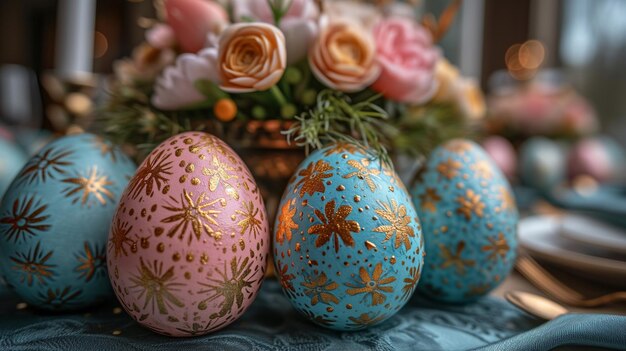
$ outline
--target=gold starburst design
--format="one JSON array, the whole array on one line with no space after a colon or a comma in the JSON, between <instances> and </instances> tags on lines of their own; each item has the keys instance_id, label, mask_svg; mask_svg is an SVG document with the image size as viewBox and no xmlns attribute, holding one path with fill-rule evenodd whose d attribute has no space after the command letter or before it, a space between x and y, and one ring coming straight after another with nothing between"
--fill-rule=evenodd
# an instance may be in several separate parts
<instances>
[{"instance_id":1,"label":"gold starburst design","mask_svg":"<svg viewBox=\"0 0 626 351\"><path fill-rule=\"evenodd\" d=\"M79 274L80 277L85 279L87 283L96 275L102 276L106 275L106 254L104 246L100 247L96 244L92 249L87 241L84 244L84 251L77 255L78 265L75 269Z\"/></svg>"},{"instance_id":2,"label":"gold starburst design","mask_svg":"<svg viewBox=\"0 0 626 351\"><path fill-rule=\"evenodd\" d=\"M510 249L507 241L503 233L498 233L497 238L493 237L487 237L487 238L491 245L486 245L482 247L482 251L487 252L491 251L490 255L487 257L491 260L495 261L499 257L504 261L506 261L506 256Z\"/></svg>"},{"instance_id":3,"label":"gold starburst design","mask_svg":"<svg viewBox=\"0 0 626 351\"><path fill-rule=\"evenodd\" d=\"M386 299L386 293L390 293L393 292L393 286L386 286L396 280L396 278L392 276L384 276L382 268L382 264L378 263L375 267L371 275L367 271L364 266L359 269L359 274L360 280L355 284L346 283L346 286L351 288L346 290L346 294L353 295L364 294L363 299L370 295L371 299L371 305L374 306L384 303Z\"/></svg>"},{"instance_id":4,"label":"gold starburst design","mask_svg":"<svg viewBox=\"0 0 626 351\"><path fill-rule=\"evenodd\" d=\"M369 313L364 313L357 317L349 317L350 322L351 320L350 326L358 329L362 329L371 326L380 322L386 318L384 314L374 314L371 317Z\"/></svg>"},{"instance_id":5,"label":"gold starburst design","mask_svg":"<svg viewBox=\"0 0 626 351\"><path fill-rule=\"evenodd\" d=\"M173 214L160 221L163 223L174 223L174 226L170 228L167 234L170 237L178 236L179 240L183 240L188 233L188 243L190 244L194 237L199 241L204 233L205 234L217 240L221 239L221 233L216 231L211 227L219 225L216 220L217 216L222 211L212 208L217 203L222 207L226 207L226 202L223 198L215 199L209 202L205 193L201 193L195 201L193 197L193 193L185 191L184 189L179 201L172 205L166 205L162 207ZM191 227L191 231L187 230ZM173 197L170 198L175 201Z\"/></svg>"},{"instance_id":6,"label":"gold starburst design","mask_svg":"<svg viewBox=\"0 0 626 351\"><path fill-rule=\"evenodd\" d=\"M154 315L157 309L160 314L165 315L169 313L168 310L177 307L185 307L184 303L176 295L185 284L176 282L176 277L173 266L164 271L163 262L159 262L155 260L151 263L146 264L142 258L140 258L140 265L137 274L133 275L130 280L134 284L129 287L136 295L138 300L144 299L143 309L149 308Z\"/></svg>"},{"instance_id":7,"label":"gold starburst design","mask_svg":"<svg viewBox=\"0 0 626 351\"><path fill-rule=\"evenodd\" d=\"M55 309L58 309L76 304L78 299L82 293L82 290L78 289L75 290L72 286L67 286L63 288L50 288L45 292L42 291L38 294L39 300L43 301L46 305L51 306Z\"/></svg>"},{"instance_id":8,"label":"gold starburst design","mask_svg":"<svg viewBox=\"0 0 626 351\"><path fill-rule=\"evenodd\" d=\"M334 304L340 303L338 299L334 294L330 293L338 288L338 283L331 281L329 281L325 273L323 272L318 275L313 277L309 276L305 277L305 281L300 284L305 287L304 294L311 298L311 305L315 306L320 301L325 304L335 303Z\"/></svg>"},{"instance_id":9,"label":"gold starburst design","mask_svg":"<svg viewBox=\"0 0 626 351\"><path fill-rule=\"evenodd\" d=\"M113 182L109 181L107 176L99 174L97 168L93 167L89 172L87 176L80 176L63 179L62 182L70 185L62 191L68 199L74 197L71 203L76 203L80 201L82 205L86 205L90 206L92 197L103 206L107 204L107 199L112 202L114 199L114 194L106 187L114 184Z\"/></svg>"},{"instance_id":10,"label":"gold starburst design","mask_svg":"<svg viewBox=\"0 0 626 351\"><path fill-rule=\"evenodd\" d=\"M451 158L449 158L444 162L439 163L436 167L437 172L442 176L450 180L454 178L458 174L458 170L462 167L461 163Z\"/></svg>"},{"instance_id":11,"label":"gold starburst design","mask_svg":"<svg viewBox=\"0 0 626 351\"><path fill-rule=\"evenodd\" d=\"M294 274L290 274L288 270L289 268L288 264L282 265L280 259L276 262L277 264L277 271L279 275L279 281L284 290L291 293L295 292L295 289L291 281L296 277Z\"/></svg>"},{"instance_id":12,"label":"gold starburst design","mask_svg":"<svg viewBox=\"0 0 626 351\"><path fill-rule=\"evenodd\" d=\"M326 326L331 326L334 324L335 320L319 315L314 314L312 311L301 309L303 310L297 309L309 320L310 320L319 325Z\"/></svg>"},{"instance_id":13,"label":"gold starburst design","mask_svg":"<svg viewBox=\"0 0 626 351\"><path fill-rule=\"evenodd\" d=\"M291 241L292 235L292 230L298 228L298 225L292 220L296 212L296 208L291 208L296 199L292 199L291 201L287 201L281 208L281 212L278 218L278 227L276 231L276 240L281 244L285 241L283 240Z\"/></svg>"},{"instance_id":14,"label":"gold starburst design","mask_svg":"<svg viewBox=\"0 0 626 351\"><path fill-rule=\"evenodd\" d=\"M191 144L188 149L190 153L199 154L203 151L207 151L209 154L216 151L225 156L233 163L237 160L233 156L233 152L217 139L212 136L202 135L195 144L192 139L186 139L185 142L186 144L190 143Z\"/></svg>"},{"instance_id":15,"label":"gold starburst design","mask_svg":"<svg viewBox=\"0 0 626 351\"><path fill-rule=\"evenodd\" d=\"M427 188L423 194L419 196L420 198L421 207L424 211L435 212L437 209L437 205L441 198L437 192L435 188Z\"/></svg>"},{"instance_id":16,"label":"gold starburst design","mask_svg":"<svg viewBox=\"0 0 626 351\"><path fill-rule=\"evenodd\" d=\"M209 182L209 191L214 192L221 183L226 193L235 200L239 200L239 195L234 186L230 183L230 179L236 179L239 177L231 173L234 169L226 164L222 162L213 154L212 160L212 164L214 168L203 168L203 174L210 177Z\"/></svg>"},{"instance_id":17,"label":"gold starburst design","mask_svg":"<svg viewBox=\"0 0 626 351\"><path fill-rule=\"evenodd\" d=\"M227 263L224 260L224 269L221 271L216 268L218 274L220 279L208 278L210 284L199 283L207 289L200 290L198 294L210 294L208 298L202 301L198 304L198 308L202 310L207 308L206 303L221 298L224 300L219 304L220 311L211 315L211 319L222 317L231 312L232 309L235 304L238 309L242 309L245 290L250 290L255 282L250 276L252 272L252 263L247 256L244 259L233 257L230 263L230 271L227 267Z\"/></svg>"},{"instance_id":18,"label":"gold starburst design","mask_svg":"<svg viewBox=\"0 0 626 351\"><path fill-rule=\"evenodd\" d=\"M125 246L132 247L135 243L135 241L128 237L133 227L127 223L122 221L118 218L112 227L111 232L111 239L109 242L109 246L113 248L115 257L117 257L121 254L127 256L128 254Z\"/></svg>"},{"instance_id":19,"label":"gold starburst design","mask_svg":"<svg viewBox=\"0 0 626 351\"><path fill-rule=\"evenodd\" d=\"M14 256L10 257L10 259L15 265L11 268L22 273L20 280L21 284L25 282L28 286L32 286L34 281L37 280L40 285L47 285L47 283L53 279L54 274L53 269L56 265L46 264L53 254L52 250L45 253L40 249L40 242L38 242L34 248L29 249L27 253L18 253Z\"/></svg>"},{"instance_id":20,"label":"gold starburst design","mask_svg":"<svg viewBox=\"0 0 626 351\"><path fill-rule=\"evenodd\" d=\"M501 202L501 208L507 210L513 210L516 208L514 196L510 193L512 192L504 186L500 186L499 189L499 195Z\"/></svg>"},{"instance_id":21,"label":"gold starburst design","mask_svg":"<svg viewBox=\"0 0 626 351\"><path fill-rule=\"evenodd\" d=\"M480 296L484 295L491 289L491 285L488 283L484 284L478 285L471 285L470 284L469 289L465 294L465 296L468 297Z\"/></svg>"},{"instance_id":22,"label":"gold starburst design","mask_svg":"<svg viewBox=\"0 0 626 351\"><path fill-rule=\"evenodd\" d=\"M315 208L315 214L322 224L315 224L309 228L308 233L313 234L318 236L315 242L316 247L320 247L325 244L333 237L335 251L339 252L339 237L345 246L354 246L354 240L350 232L358 233L360 230L360 226L358 222L351 220L345 220L352 210L352 206L346 205L340 206L335 213L335 201L331 199L325 206L325 214Z\"/></svg>"},{"instance_id":23,"label":"gold starburst design","mask_svg":"<svg viewBox=\"0 0 626 351\"><path fill-rule=\"evenodd\" d=\"M492 168L488 161L484 160L482 160L469 167L478 175L478 176L486 180L491 180L493 176Z\"/></svg>"},{"instance_id":24,"label":"gold starburst design","mask_svg":"<svg viewBox=\"0 0 626 351\"><path fill-rule=\"evenodd\" d=\"M472 146L468 141L457 139L447 142L445 148L450 151L459 154L463 153L470 150Z\"/></svg>"},{"instance_id":25,"label":"gold starburst design","mask_svg":"<svg viewBox=\"0 0 626 351\"><path fill-rule=\"evenodd\" d=\"M118 150L112 143L105 139L100 136L95 136L92 140L95 146L99 149L102 156L108 156L111 158L112 162L117 163L117 158Z\"/></svg>"},{"instance_id":26,"label":"gold starburst design","mask_svg":"<svg viewBox=\"0 0 626 351\"><path fill-rule=\"evenodd\" d=\"M137 171L128 186L129 192L134 200L143 192L147 196L152 196L154 188L160 191L163 185L167 184L169 182L167 176L171 175L172 161L169 160L170 154L165 153L165 150L161 150L156 153L149 156Z\"/></svg>"},{"instance_id":27,"label":"gold starburst design","mask_svg":"<svg viewBox=\"0 0 626 351\"><path fill-rule=\"evenodd\" d=\"M374 232L378 232L385 233L385 239L381 242L388 242L395 233L394 247L397 248L404 244L405 249L408 251L411 247L411 243L408 237L414 237L415 235L413 228L409 225L411 222L411 217L407 215L407 210L404 204L399 206L395 199L392 199L390 204L385 203L378 201L381 208L376 209L375 212L389 223L388 225L382 225L374 229Z\"/></svg>"},{"instance_id":28,"label":"gold starburst design","mask_svg":"<svg viewBox=\"0 0 626 351\"><path fill-rule=\"evenodd\" d=\"M348 154L353 154L356 152L361 150L361 148L357 147L357 145L352 144L344 142L337 142L332 146L326 149L324 153L325 156L329 156L335 154L347 153Z\"/></svg>"},{"instance_id":29,"label":"gold starburst design","mask_svg":"<svg viewBox=\"0 0 626 351\"><path fill-rule=\"evenodd\" d=\"M303 197L305 193L311 195L316 192L324 192L325 190L324 179L332 177L331 173L325 173L334 169L329 163L323 160L319 160L314 163L309 163L306 169L300 171L297 175L301 177L296 184L296 188L299 188L299 196Z\"/></svg>"},{"instance_id":30,"label":"gold starburst design","mask_svg":"<svg viewBox=\"0 0 626 351\"><path fill-rule=\"evenodd\" d=\"M72 155L72 151L59 149L54 147L49 147L44 151L40 152L30 160L21 172L18 178L26 180L30 183L36 180L40 180L41 182L45 183L48 178L53 179L59 174L65 174L65 169L74 164L67 159Z\"/></svg>"},{"instance_id":31,"label":"gold starburst design","mask_svg":"<svg viewBox=\"0 0 626 351\"><path fill-rule=\"evenodd\" d=\"M472 267L476 264L474 260L464 259L461 256L463 251L465 247L465 242L463 241L458 242L455 254L452 254L450 250L444 245L440 243L439 246L440 250L439 254L444 261L439 268L446 269L449 267L454 267L458 275L465 275L466 267Z\"/></svg>"},{"instance_id":32,"label":"gold starburst design","mask_svg":"<svg viewBox=\"0 0 626 351\"><path fill-rule=\"evenodd\" d=\"M372 179L372 176L376 176L380 175L380 170L374 168L370 169L369 167L370 163L369 159L363 158L360 163L355 160L348 160L347 164L356 169L356 171L347 174L342 177L346 179L356 177L361 180L365 181L370 190L373 192L378 188Z\"/></svg>"},{"instance_id":33,"label":"gold starburst design","mask_svg":"<svg viewBox=\"0 0 626 351\"><path fill-rule=\"evenodd\" d=\"M243 202L243 210L237 210L234 212L243 217L237 224L241 229L240 235L241 234L243 235L247 230L251 235L252 233L256 239L257 234L260 232L263 218L263 213L259 217L260 210L254 207L253 201Z\"/></svg>"},{"instance_id":34,"label":"gold starburst design","mask_svg":"<svg viewBox=\"0 0 626 351\"><path fill-rule=\"evenodd\" d=\"M403 299L408 299L413 292L421 276L421 267L411 267L409 270L410 277L403 280L404 284L402 289L403 295Z\"/></svg>"},{"instance_id":35,"label":"gold starburst design","mask_svg":"<svg viewBox=\"0 0 626 351\"><path fill-rule=\"evenodd\" d=\"M457 202L459 203L459 207L456 212L464 216L467 221L471 220L473 214L479 217L483 217L483 212L485 205L481 200L481 196L477 194L472 190L468 189L466 193L465 197L461 196L457 197Z\"/></svg>"},{"instance_id":36,"label":"gold starburst design","mask_svg":"<svg viewBox=\"0 0 626 351\"><path fill-rule=\"evenodd\" d=\"M25 196L14 200L11 210L4 217L0 219L0 224L2 224L4 234L7 240L17 242L23 240L28 236L35 236L38 234L49 230L50 225L45 223L50 216L45 214L48 205L43 204L39 201L35 201L33 197L27 197Z\"/></svg>"}]
</instances>

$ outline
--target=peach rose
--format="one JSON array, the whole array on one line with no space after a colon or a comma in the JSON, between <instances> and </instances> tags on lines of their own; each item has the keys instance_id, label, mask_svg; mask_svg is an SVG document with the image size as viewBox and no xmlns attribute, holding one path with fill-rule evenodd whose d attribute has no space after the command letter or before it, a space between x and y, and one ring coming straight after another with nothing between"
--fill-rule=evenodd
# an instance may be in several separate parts
<instances>
[{"instance_id":1,"label":"peach rose","mask_svg":"<svg viewBox=\"0 0 626 351\"><path fill-rule=\"evenodd\" d=\"M437 90L437 83L434 76L436 65L440 55L438 49L433 46L430 35L425 29L410 19L404 18L390 18L382 21L375 27L374 32L377 49L377 57L382 69L380 76L372 88L389 99L404 103L421 104L431 99Z\"/></svg>"},{"instance_id":2,"label":"peach rose","mask_svg":"<svg viewBox=\"0 0 626 351\"><path fill-rule=\"evenodd\" d=\"M380 68L375 59L375 47L373 39L363 27L350 22L338 21L331 21L321 29L320 34L309 53L309 62L313 73L322 83L330 88L345 92L354 92L364 89L375 81L380 73Z\"/></svg>"},{"instance_id":3,"label":"peach rose","mask_svg":"<svg viewBox=\"0 0 626 351\"><path fill-rule=\"evenodd\" d=\"M432 102L448 102L454 99L455 89L455 85L458 80L461 79L459 70L446 59L445 58L441 58L436 65L435 76L438 86L436 94L432 98Z\"/></svg>"},{"instance_id":4,"label":"peach rose","mask_svg":"<svg viewBox=\"0 0 626 351\"><path fill-rule=\"evenodd\" d=\"M256 23L241 23L230 26L223 32L219 42L218 61L218 70L221 82L221 87L225 92L240 93L267 90L276 84L283 75L286 65L286 57L285 38L281 31L274 26L258 22Z\"/></svg>"},{"instance_id":5,"label":"peach rose","mask_svg":"<svg viewBox=\"0 0 626 351\"><path fill-rule=\"evenodd\" d=\"M208 34L218 34L228 23L228 15L222 6L212 1L202 0L165 0L165 7L167 22L173 31L182 51L187 52L195 53L205 47Z\"/></svg>"}]
</instances>

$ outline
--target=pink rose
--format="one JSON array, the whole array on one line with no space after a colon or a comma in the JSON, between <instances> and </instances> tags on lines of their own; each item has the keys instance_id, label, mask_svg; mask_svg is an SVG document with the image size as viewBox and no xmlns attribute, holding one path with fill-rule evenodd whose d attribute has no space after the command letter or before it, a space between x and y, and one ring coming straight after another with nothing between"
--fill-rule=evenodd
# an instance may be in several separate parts
<instances>
[{"instance_id":1,"label":"pink rose","mask_svg":"<svg viewBox=\"0 0 626 351\"><path fill-rule=\"evenodd\" d=\"M285 37L287 52L287 60L288 64L294 63L306 57L309 46L313 41L317 35L318 30L317 19L319 15L319 11L313 0L293 0L285 2L289 8L280 21L280 28ZM274 24L274 19L268 1L250 0L234 0L233 4L235 17L238 21L253 20Z\"/></svg>"},{"instance_id":2,"label":"pink rose","mask_svg":"<svg viewBox=\"0 0 626 351\"><path fill-rule=\"evenodd\" d=\"M158 49L162 50L171 48L175 45L176 41L174 32L171 27L165 24L160 23L147 30L145 34L146 40L150 45Z\"/></svg>"},{"instance_id":3,"label":"pink rose","mask_svg":"<svg viewBox=\"0 0 626 351\"><path fill-rule=\"evenodd\" d=\"M228 16L223 7L213 1L199 0L165 0L165 7L167 18L167 22L174 32L174 33L182 51L196 53L204 47L207 39L207 35L220 33L228 23Z\"/></svg>"},{"instance_id":4,"label":"pink rose","mask_svg":"<svg viewBox=\"0 0 626 351\"><path fill-rule=\"evenodd\" d=\"M436 64L440 55L439 50L433 46L430 35L425 29L409 19L403 18L392 18L381 21L374 29L374 36L377 47L377 55L382 71L377 81L371 87L389 99L404 103L421 104L431 99L437 90L437 84L434 76Z\"/></svg>"}]
</instances>

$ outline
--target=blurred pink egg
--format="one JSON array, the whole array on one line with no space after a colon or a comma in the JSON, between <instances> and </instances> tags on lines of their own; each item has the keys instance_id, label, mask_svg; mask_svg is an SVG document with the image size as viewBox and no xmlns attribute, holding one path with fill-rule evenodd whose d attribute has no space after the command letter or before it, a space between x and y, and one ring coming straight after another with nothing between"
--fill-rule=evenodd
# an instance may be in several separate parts
<instances>
[{"instance_id":1,"label":"blurred pink egg","mask_svg":"<svg viewBox=\"0 0 626 351\"><path fill-rule=\"evenodd\" d=\"M269 232L266 211L258 188L250 172L236 153L221 140L207 133L187 132L170 138L157 147L144 161L131 180L121 199L109 234L107 257L109 273L115 293L126 311L141 324L159 333L175 336L189 336L205 334L230 324L243 314L253 301L263 280L269 248Z\"/></svg>"},{"instance_id":2,"label":"blurred pink egg","mask_svg":"<svg viewBox=\"0 0 626 351\"><path fill-rule=\"evenodd\" d=\"M484 140L482 144L484 149L490 156L508 179L514 179L516 172L517 158L516 153L511 143L505 138L498 136L490 136Z\"/></svg>"},{"instance_id":3,"label":"blurred pink egg","mask_svg":"<svg viewBox=\"0 0 626 351\"><path fill-rule=\"evenodd\" d=\"M588 175L600 182L606 182L612 180L615 175L615 168L612 162L610 152L601 141L593 138L587 138L577 143L571 150L568 157L569 175L572 179L581 175Z\"/></svg>"}]
</instances>

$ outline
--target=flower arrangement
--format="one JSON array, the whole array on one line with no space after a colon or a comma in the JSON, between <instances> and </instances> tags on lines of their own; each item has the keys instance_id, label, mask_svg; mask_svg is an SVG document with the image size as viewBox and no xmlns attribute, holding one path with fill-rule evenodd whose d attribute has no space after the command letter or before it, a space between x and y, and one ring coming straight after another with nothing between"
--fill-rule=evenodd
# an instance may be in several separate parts
<instances>
[{"instance_id":1,"label":"flower arrangement","mask_svg":"<svg viewBox=\"0 0 626 351\"><path fill-rule=\"evenodd\" d=\"M146 32L146 41L136 48L131 57L115 63L111 98L101 111L102 130L115 141L126 144L139 151L138 158L171 135L190 130L208 131L221 137L253 121L278 120L282 136L297 146L317 148L331 139L367 145L372 152L388 161L389 150L399 154L423 155L444 140L466 135L470 123L485 114L483 95L475 82L460 75L458 70L443 57L434 40L441 38L459 6L460 1L454 1L437 22L432 16L417 22L415 5L390 1L374 1L254 0L213 1L209 0L155 0L158 17Z\"/></svg>"}]
</instances>

